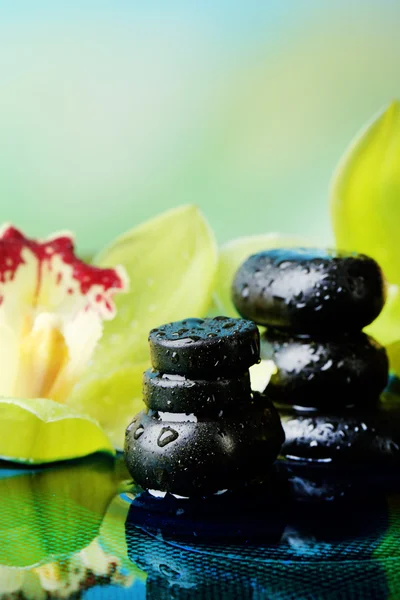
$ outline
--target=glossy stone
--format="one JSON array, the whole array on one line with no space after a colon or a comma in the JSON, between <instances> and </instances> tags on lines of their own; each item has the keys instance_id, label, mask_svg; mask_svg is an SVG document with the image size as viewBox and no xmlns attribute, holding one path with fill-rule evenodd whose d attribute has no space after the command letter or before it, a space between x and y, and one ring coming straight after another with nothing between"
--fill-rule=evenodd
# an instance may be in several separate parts
<instances>
[{"instance_id":1,"label":"glossy stone","mask_svg":"<svg viewBox=\"0 0 400 600\"><path fill-rule=\"evenodd\" d=\"M245 261L237 272L232 287L233 301L239 313L245 318L250 319L259 324L291 329L293 333L314 333L331 332L335 334L342 332L358 331L373 321L382 310L385 299L385 286L382 272L378 264L372 259L364 255L346 254L334 250L312 249L273 249L255 254Z\"/></svg>"},{"instance_id":2,"label":"glossy stone","mask_svg":"<svg viewBox=\"0 0 400 600\"><path fill-rule=\"evenodd\" d=\"M380 394L387 384L388 376L388 359L385 349L372 338L362 333L357 333L326 338L293 336L276 331L268 330L261 339L261 359L273 360L277 368L277 372L271 378L267 388L267 394L274 402L304 407L311 407L323 410L356 405L362 407L372 406L378 403Z\"/></svg>"},{"instance_id":3,"label":"glossy stone","mask_svg":"<svg viewBox=\"0 0 400 600\"><path fill-rule=\"evenodd\" d=\"M163 374L150 369L143 374L143 399L147 407L154 410L169 412L204 414L213 414L222 416L224 410L232 411L243 405L251 402L251 393L249 372L246 372L239 376L233 376L229 378L218 377L214 379L190 379L184 376L175 374Z\"/></svg>"},{"instance_id":4,"label":"glossy stone","mask_svg":"<svg viewBox=\"0 0 400 600\"><path fill-rule=\"evenodd\" d=\"M164 325L151 331L149 337L150 351L153 368L163 373L197 376L204 376L210 378L228 373L242 373L259 360L259 331L254 323L241 319L233 319L226 317L216 317L211 319L189 319Z\"/></svg>"},{"instance_id":5,"label":"glossy stone","mask_svg":"<svg viewBox=\"0 0 400 600\"><path fill-rule=\"evenodd\" d=\"M298 412L288 409L280 409L280 414L286 438L280 454L289 460L346 465L380 466L400 465L400 404L397 398L393 399L384 397L376 409L366 410L342 410L338 413Z\"/></svg>"},{"instance_id":6,"label":"glossy stone","mask_svg":"<svg viewBox=\"0 0 400 600\"><path fill-rule=\"evenodd\" d=\"M256 395L253 404L231 417L188 421L161 420L157 413L143 411L136 416L126 433L125 452L127 466L135 482L145 488L165 491L184 496L202 496L216 493L226 489L236 489L256 479L261 481L268 476L269 467L275 459L283 442L284 436L276 409L263 397ZM134 436L138 428L141 432L140 437Z\"/></svg>"}]
</instances>

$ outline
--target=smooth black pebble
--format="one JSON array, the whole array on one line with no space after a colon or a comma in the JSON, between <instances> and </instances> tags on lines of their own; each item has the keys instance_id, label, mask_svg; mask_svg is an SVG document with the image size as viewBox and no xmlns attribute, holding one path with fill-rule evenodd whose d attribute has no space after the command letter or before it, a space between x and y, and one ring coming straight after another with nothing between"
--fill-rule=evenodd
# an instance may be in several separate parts
<instances>
[{"instance_id":1,"label":"smooth black pebble","mask_svg":"<svg viewBox=\"0 0 400 600\"><path fill-rule=\"evenodd\" d=\"M261 338L261 359L273 360L278 370L271 378L266 393L275 403L314 408L321 410L334 409L349 406L371 407L379 403L379 395L387 385L388 377L388 360L386 350L371 337L363 333L327 338L305 337L293 336L269 329Z\"/></svg>"},{"instance_id":2,"label":"smooth black pebble","mask_svg":"<svg viewBox=\"0 0 400 600\"><path fill-rule=\"evenodd\" d=\"M165 421L159 418L157 412L145 411L136 416L133 425L127 429L125 443L125 456L127 465L136 482L144 488L160 490L183 496L201 496L213 494L225 489L236 489L254 480L261 481L268 476L270 466L278 454L284 439L284 435L277 411L271 403L256 393L252 404L228 418L189 421L171 420Z\"/></svg>"},{"instance_id":3,"label":"smooth black pebble","mask_svg":"<svg viewBox=\"0 0 400 600\"><path fill-rule=\"evenodd\" d=\"M248 404L251 392L250 379L248 371L240 375L227 378L219 377L210 380L206 379L190 379L182 375L172 374L165 374L149 369L143 374L143 399L147 407L154 410L166 412L213 414L221 416L225 410L231 411L237 410L242 404Z\"/></svg>"},{"instance_id":4,"label":"smooth black pebble","mask_svg":"<svg viewBox=\"0 0 400 600\"><path fill-rule=\"evenodd\" d=\"M373 259L363 255L337 252L336 250L312 249L273 249L253 255L246 260L237 271L232 287L233 301L238 311L244 318L252 320L261 325L290 329L294 333L348 332L360 330L374 320L382 310L385 300L385 286L383 274L379 266Z\"/></svg>"},{"instance_id":5,"label":"smooth black pebble","mask_svg":"<svg viewBox=\"0 0 400 600\"><path fill-rule=\"evenodd\" d=\"M149 336L150 351L153 368L163 373L167 373L192 376L206 376L210 378L227 374L237 374L245 371L259 360L259 334L257 326L253 322L240 319L233 319L223 316L207 319L188 319L167 324L152 330Z\"/></svg>"},{"instance_id":6,"label":"smooth black pebble","mask_svg":"<svg viewBox=\"0 0 400 600\"><path fill-rule=\"evenodd\" d=\"M292 461L304 461L310 463L319 463L323 462L346 466L351 465L388 467L400 465L400 405L397 399L393 400L384 397L376 409L370 410L342 410L340 414L334 413L327 413L323 414L310 412L301 413L288 409L279 410L286 439L281 451L281 456Z\"/></svg>"}]
</instances>

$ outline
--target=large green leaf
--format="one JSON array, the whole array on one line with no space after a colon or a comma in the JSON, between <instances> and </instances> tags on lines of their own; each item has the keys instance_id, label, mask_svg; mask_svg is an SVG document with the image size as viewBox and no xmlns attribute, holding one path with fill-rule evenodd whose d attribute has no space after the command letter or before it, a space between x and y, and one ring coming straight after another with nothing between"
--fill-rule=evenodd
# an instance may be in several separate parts
<instances>
[{"instance_id":1,"label":"large green leaf","mask_svg":"<svg viewBox=\"0 0 400 600\"><path fill-rule=\"evenodd\" d=\"M338 248L365 253L376 259L383 269L384 273L390 284L400 285L400 247L398 236L400 217L400 102L393 102L390 106L362 131L349 148L340 163L334 177L332 187L332 218ZM391 293L389 302L370 330L382 343L390 343L399 337L400 294L396 290Z\"/></svg>"},{"instance_id":2,"label":"large green leaf","mask_svg":"<svg viewBox=\"0 0 400 600\"><path fill-rule=\"evenodd\" d=\"M335 174L332 187L332 219L338 247L365 253L375 258L381 265L390 283L400 283L400 246L398 236L400 217L400 102L394 102L371 123L355 140L345 154Z\"/></svg>"},{"instance_id":3,"label":"large green leaf","mask_svg":"<svg viewBox=\"0 0 400 600\"><path fill-rule=\"evenodd\" d=\"M149 366L148 335L150 329L166 322L192 317L205 316L210 305L218 258L214 237L205 219L197 208L189 205L172 210L148 221L120 237L94 259L95 265L112 267L121 264L125 267L130 278L130 291L116 298L117 316L113 321L106 323L103 336L97 348L90 366L74 390L69 402L80 409L97 418L118 448L122 447L124 430L130 419L141 407L140 392L142 371Z\"/></svg>"},{"instance_id":4,"label":"large green leaf","mask_svg":"<svg viewBox=\"0 0 400 600\"><path fill-rule=\"evenodd\" d=\"M15 462L40 464L81 457L100 451L113 453L113 449L108 438L93 419L85 415L79 414L75 409L48 399L12 399L0 398L0 458Z\"/></svg>"}]
</instances>

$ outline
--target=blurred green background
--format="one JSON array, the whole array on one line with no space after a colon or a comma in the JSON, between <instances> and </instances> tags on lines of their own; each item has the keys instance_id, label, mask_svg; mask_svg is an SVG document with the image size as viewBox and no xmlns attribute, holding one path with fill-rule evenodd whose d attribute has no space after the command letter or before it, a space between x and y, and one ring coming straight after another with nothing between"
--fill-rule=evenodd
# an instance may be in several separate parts
<instances>
[{"instance_id":1,"label":"blurred green background","mask_svg":"<svg viewBox=\"0 0 400 600\"><path fill-rule=\"evenodd\" d=\"M140 1L70 0L62 2L47 0L0 2L0 140L0 204L2 221L11 221L33 235L43 235L59 229L73 229L80 249L87 253L104 245L119 233L162 210L184 203L198 203L212 224L220 242L241 235L274 231L306 234L325 241L331 238L328 203L328 188L332 172L346 146L360 127L393 98L400 96L400 3L396 0L208 0L196 1L154 0Z\"/></svg>"}]
</instances>

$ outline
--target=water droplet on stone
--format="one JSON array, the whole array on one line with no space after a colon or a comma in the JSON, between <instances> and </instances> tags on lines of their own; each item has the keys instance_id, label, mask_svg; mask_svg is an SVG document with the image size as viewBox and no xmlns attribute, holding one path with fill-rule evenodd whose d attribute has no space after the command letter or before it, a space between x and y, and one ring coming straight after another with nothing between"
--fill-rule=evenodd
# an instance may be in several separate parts
<instances>
[{"instance_id":1,"label":"water droplet on stone","mask_svg":"<svg viewBox=\"0 0 400 600\"><path fill-rule=\"evenodd\" d=\"M139 439L139 438L144 432L144 427L141 425L140 424L134 433L134 436L133 436L135 440Z\"/></svg>"},{"instance_id":2,"label":"water droplet on stone","mask_svg":"<svg viewBox=\"0 0 400 600\"><path fill-rule=\"evenodd\" d=\"M171 361L176 364L177 363L179 362L179 357L178 353L174 351L171 356Z\"/></svg>"},{"instance_id":3,"label":"water droplet on stone","mask_svg":"<svg viewBox=\"0 0 400 600\"><path fill-rule=\"evenodd\" d=\"M163 427L158 437L157 442L157 443L159 447L164 447L168 444L176 440L177 439L179 435L177 431L176 431L170 427Z\"/></svg>"},{"instance_id":4,"label":"water droplet on stone","mask_svg":"<svg viewBox=\"0 0 400 600\"><path fill-rule=\"evenodd\" d=\"M279 264L279 268L283 270L289 267L290 265L291 267L291 262L287 261L283 261L283 262Z\"/></svg>"},{"instance_id":5,"label":"water droplet on stone","mask_svg":"<svg viewBox=\"0 0 400 600\"><path fill-rule=\"evenodd\" d=\"M321 371L325 371L332 367L333 363L334 362L330 359L321 367Z\"/></svg>"}]
</instances>

